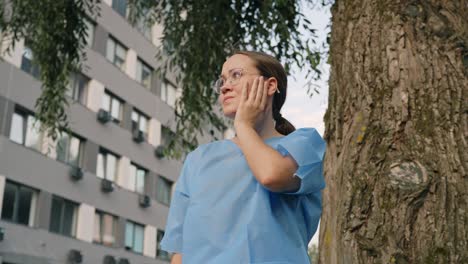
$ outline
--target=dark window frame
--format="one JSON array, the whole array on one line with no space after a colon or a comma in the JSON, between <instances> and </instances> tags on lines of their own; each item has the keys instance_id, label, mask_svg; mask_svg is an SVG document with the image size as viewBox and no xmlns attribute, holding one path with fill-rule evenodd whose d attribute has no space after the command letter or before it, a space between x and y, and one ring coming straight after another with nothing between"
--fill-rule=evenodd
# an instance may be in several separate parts
<instances>
[{"instance_id":1,"label":"dark window frame","mask_svg":"<svg viewBox=\"0 0 468 264\"><path fill-rule=\"evenodd\" d=\"M175 133L168 127L163 125L162 127L161 125L161 145L164 146L168 146L168 145L173 138L175 137Z\"/></svg>"},{"instance_id":2,"label":"dark window frame","mask_svg":"<svg viewBox=\"0 0 468 264\"><path fill-rule=\"evenodd\" d=\"M59 196L53 195L52 200L51 212L50 213L51 220L49 224L49 231L53 233L69 237L76 237L76 233L78 213L78 203L72 201L65 198ZM53 230L52 225L54 222L52 221L53 217L53 208L54 200L60 203L60 216L58 221L59 225L59 230ZM68 206L72 207L73 211L72 220L70 229L71 233L69 234L65 233L65 217L66 206Z\"/></svg>"},{"instance_id":3,"label":"dark window frame","mask_svg":"<svg viewBox=\"0 0 468 264\"><path fill-rule=\"evenodd\" d=\"M131 246L127 245L127 238L126 236L124 240L125 248L128 250L130 250L135 253L143 255L144 247L144 238L145 234L144 233L145 229L145 225L129 220L128 219L125 225L125 235L127 232L127 225L129 222L132 226L132 244ZM141 227L143 231L142 234L143 234L142 239L142 251L140 252L136 251L135 248L135 233L136 227Z\"/></svg>"},{"instance_id":4,"label":"dark window frame","mask_svg":"<svg viewBox=\"0 0 468 264\"><path fill-rule=\"evenodd\" d=\"M106 45L106 55L107 60L116 67L120 70L124 72L126 68L127 60L128 47L111 35L109 35L108 38ZM114 48L112 52L112 58L109 58L109 50L107 50L109 48L109 44L108 43L110 39L113 43ZM125 50L125 58L121 58L121 57L117 55L117 48L121 48L121 49ZM120 65L119 64L116 59L116 58L122 61Z\"/></svg>"},{"instance_id":5,"label":"dark window frame","mask_svg":"<svg viewBox=\"0 0 468 264\"><path fill-rule=\"evenodd\" d=\"M95 214L99 215L99 219L100 228L99 226L100 234L99 234L101 242L94 240L94 232L93 235L93 243L110 247L113 247L117 245L117 235L118 227L117 229L118 221L118 217L112 214L97 209L95 210ZM110 245L106 245L103 241L103 236L105 235L103 231L104 229L104 224L103 217L104 215L108 215L112 217L113 221L112 234L114 238L114 242Z\"/></svg>"},{"instance_id":6,"label":"dark window frame","mask_svg":"<svg viewBox=\"0 0 468 264\"><path fill-rule=\"evenodd\" d=\"M135 108L133 108L132 112L131 121L132 127L132 131L135 131L135 129L138 129L138 131L142 131L143 133L148 134L149 128L150 118L146 115L142 113L142 112ZM140 122L142 122L142 119L145 119L146 123L146 130L144 131L143 132L140 128ZM137 116L137 121L133 120L134 114Z\"/></svg>"},{"instance_id":7,"label":"dark window frame","mask_svg":"<svg viewBox=\"0 0 468 264\"><path fill-rule=\"evenodd\" d=\"M127 0L112 0L112 8L116 13L125 18L127 18L128 2ZM122 9L123 8L125 9Z\"/></svg>"},{"instance_id":8,"label":"dark window frame","mask_svg":"<svg viewBox=\"0 0 468 264\"><path fill-rule=\"evenodd\" d=\"M121 156L103 147L100 147L98 153L98 158L100 154L103 155L103 171L104 175L101 176L103 176L102 179L106 179L112 181L112 182L116 182L118 177L118 172L119 164ZM114 178L113 180L108 178L107 167L108 159L108 155L111 155L115 157L116 162L115 167ZM98 176L100 178L98 175L98 171L96 169L96 176ZM99 166L99 159L97 162L97 166Z\"/></svg>"},{"instance_id":9,"label":"dark window frame","mask_svg":"<svg viewBox=\"0 0 468 264\"><path fill-rule=\"evenodd\" d=\"M105 89L104 92L104 96L108 96L110 98L108 108L108 110L104 109L105 110L110 114L114 123L119 124L122 122L123 118L123 110L125 102L125 101L110 91L109 89ZM119 102L119 110L118 117L116 117L112 116L113 99L114 99ZM103 102L102 101L101 104L101 108L103 104Z\"/></svg>"},{"instance_id":10,"label":"dark window frame","mask_svg":"<svg viewBox=\"0 0 468 264\"><path fill-rule=\"evenodd\" d=\"M146 190L147 181L148 175L148 170L137 164L131 161L130 166L134 166L136 168L135 171L135 180L134 184L135 188L134 190L136 193L145 194ZM143 179L143 189L142 191L138 191L137 189L138 185L138 171L142 171L144 172Z\"/></svg>"},{"instance_id":11,"label":"dark window frame","mask_svg":"<svg viewBox=\"0 0 468 264\"><path fill-rule=\"evenodd\" d=\"M34 55L31 49L28 45L28 41L26 39L24 42L24 46L23 53L21 57L21 62L20 69L34 77L36 79L40 79L40 69L39 65L36 64L34 60ZM26 56L29 52L30 54L30 58L27 57L29 56Z\"/></svg>"},{"instance_id":12,"label":"dark window frame","mask_svg":"<svg viewBox=\"0 0 468 264\"><path fill-rule=\"evenodd\" d=\"M160 243L165 233L165 231L161 229L157 229L157 234L156 243L157 243L156 250L156 258L166 261L170 261L170 256L168 252L161 249Z\"/></svg>"},{"instance_id":13,"label":"dark window frame","mask_svg":"<svg viewBox=\"0 0 468 264\"><path fill-rule=\"evenodd\" d=\"M71 166L80 167L82 166L83 159L84 153L84 145L86 141L85 139L78 135L74 133L67 133L63 131L62 133L57 140L56 151L56 160L62 162ZM77 160L76 164L73 164L70 160L70 148L72 137L77 139L79 142ZM67 145L66 150L65 159L60 159L58 154L60 141L62 138L65 133L68 137L67 141Z\"/></svg>"},{"instance_id":14,"label":"dark window frame","mask_svg":"<svg viewBox=\"0 0 468 264\"><path fill-rule=\"evenodd\" d=\"M154 70L151 66L142 59L139 57L137 57L137 62L136 67L139 67L138 65L141 65L141 73L140 71L141 76L136 75L136 79L138 83L139 83L148 90L151 89L152 77ZM147 85L144 84L143 79L143 74L145 70L145 67L149 73L149 80ZM137 69L137 74L138 74L138 68Z\"/></svg>"},{"instance_id":15,"label":"dark window frame","mask_svg":"<svg viewBox=\"0 0 468 264\"><path fill-rule=\"evenodd\" d=\"M36 211L36 205L33 201L38 192L37 190L33 188L23 184L8 180L5 180L5 190L6 190L8 185L14 188L14 194L13 209L11 219L6 218L5 213L6 215L6 206L5 191L2 199L3 203L2 208L2 213L0 219L11 222L28 226L32 226L34 223L34 215L31 215L31 210ZM21 190L25 190L31 193L31 196L29 202L28 214L27 219L27 223L21 222L19 218L21 201Z\"/></svg>"},{"instance_id":16,"label":"dark window frame","mask_svg":"<svg viewBox=\"0 0 468 264\"><path fill-rule=\"evenodd\" d=\"M167 205L165 206L170 206L171 203L172 189L174 186L174 182L161 175L158 175L156 182L157 188L156 196L156 200L162 204ZM169 186L167 194L167 197L163 197L160 195L162 195L160 191L159 190L160 187L159 186L160 184L164 184L165 187L168 187L169 184Z\"/></svg>"},{"instance_id":17,"label":"dark window frame","mask_svg":"<svg viewBox=\"0 0 468 264\"><path fill-rule=\"evenodd\" d=\"M45 135L40 131L35 131L38 133L39 141L39 145L41 145L37 148L33 146L30 146L27 144L28 134L34 132L27 129L31 118L35 120L35 122L39 122L38 121L35 116L34 112L31 111L25 108L18 105L16 105L14 110L11 116L10 124L10 128L8 133L8 137L12 142L16 143L33 150L36 151L41 152L44 138ZM12 137L13 119L15 114L21 116L22 120L21 129L22 131L22 135L21 142L18 142L12 139ZM34 124L31 124L32 128Z\"/></svg>"},{"instance_id":18,"label":"dark window frame","mask_svg":"<svg viewBox=\"0 0 468 264\"><path fill-rule=\"evenodd\" d=\"M89 84L91 80L89 77L80 72L74 72L70 74L70 76L67 88L66 95L70 98L75 102L85 105L87 100L86 99L89 87ZM83 85L82 87L80 84L81 80Z\"/></svg>"}]
</instances>

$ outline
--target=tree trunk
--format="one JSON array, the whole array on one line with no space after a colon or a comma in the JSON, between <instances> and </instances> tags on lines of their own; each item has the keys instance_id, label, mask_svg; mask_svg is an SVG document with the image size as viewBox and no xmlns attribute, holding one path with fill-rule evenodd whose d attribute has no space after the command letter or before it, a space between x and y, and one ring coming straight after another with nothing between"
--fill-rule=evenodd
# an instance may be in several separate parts
<instances>
[{"instance_id":1,"label":"tree trunk","mask_svg":"<svg viewBox=\"0 0 468 264\"><path fill-rule=\"evenodd\" d=\"M325 137L328 143L325 161L325 174L327 186L324 192L320 237L320 263L468 263L468 193L467 124L468 102L466 98L468 87L468 16L466 0L437 0L417 1L382 0L374 1L336 0L332 8L331 65L329 104L325 119L326 126Z\"/></svg>"}]
</instances>

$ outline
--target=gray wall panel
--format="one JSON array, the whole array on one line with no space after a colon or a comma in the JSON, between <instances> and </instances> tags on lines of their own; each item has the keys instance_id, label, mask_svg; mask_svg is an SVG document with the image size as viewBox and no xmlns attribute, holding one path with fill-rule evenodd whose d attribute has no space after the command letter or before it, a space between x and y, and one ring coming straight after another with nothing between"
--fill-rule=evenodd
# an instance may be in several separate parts
<instances>
[{"instance_id":1,"label":"gray wall panel","mask_svg":"<svg viewBox=\"0 0 468 264\"><path fill-rule=\"evenodd\" d=\"M131 116L133 108L132 104L126 103L123 108L123 115L122 122L121 126L125 129L131 132L131 122L132 124Z\"/></svg>"},{"instance_id":2,"label":"gray wall panel","mask_svg":"<svg viewBox=\"0 0 468 264\"><path fill-rule=\"evenodd\" d=\"M99 151L99 145L89 140L85 142L82 160L82 164L83 169L93 174L96 174L97 162L97 158Z\"/></svg>"},{"instance_id":3,"label":"gray wall panel","mask_svg":"<svg viewBox=\"0 0 468 264\"><path fill-rule=\"evenodd\" d=\"M156 180L157 174L153 172L149 171L146 178L145 189L146 189L145 191L154 201L156 198Z\"/></svg>"},{"instance_id":4,"label":"gray wall panel","mask_svg":"<svg viewBox=\"0 0 468 264\"><path fill-rule=\"evenodd\" d=\"M95 28L95 33L94 38L93 49L98 53L105 57L106 55L106 51L108 35L107 31L100 25L98 23Z\"/></svg>"},{"instance_id":5,"label":"gray wall panel","mask_svg":"<svg viewBox=\"0 0 468 264\"><path fill-rule=\"evenodd\" d=\"M161 92L161 79L159 75L160 74L153 73L151 77L151 87L150 91L159 98L160 98Z\"/></svg>"},{"instance_id":6,"label":"gray wall panel","mask_svg":"<svg viewBox=\"0 0 468 264\"><path fill-rule=\"evenodd\" d=\"M124 248L125 246L125 226L127 219L123 217L120 217L117 222L116 233L117 247Z\"/></svg>"},{"instance_id":7,"label":"gray wall panel","mask_svg":"<svg viewBox=\"0 0 468 264\"><path fill-rule=\"evenodd\" d=\"M52 194L46 191L40 190L39 190L37 202L37 212L35 216L35 226L43 229L48 230L50 225L50 214L52 203Z\"/></svg>"},{"instance_id":8,"label":"gray wall panel","mask_svg":"<svg viewBox=\"0 0 468 264\"><path fill-rule=\"evenodd\" d=\"M9 78L9 76L13 77L8 81L8 85L0 85L0 96L3 96L23 106L32 112L34 109L35 103L41 92L41 83L30 75L26 73L5 61L0 61L0 80L4 80Z\"/></svg>"},{"instance_id":9,"label":"gray wall panel","mask_svg":"<svg viewBox=\"0 0 468 264\"><path fill-rule=\"evenodd\" d=\"M6 136L4 137L9 137L10 132L11 122L12 115L14 111L14 104L6 98L2 96L0 96L0 134Z\"/></svg>"}]
</instances>

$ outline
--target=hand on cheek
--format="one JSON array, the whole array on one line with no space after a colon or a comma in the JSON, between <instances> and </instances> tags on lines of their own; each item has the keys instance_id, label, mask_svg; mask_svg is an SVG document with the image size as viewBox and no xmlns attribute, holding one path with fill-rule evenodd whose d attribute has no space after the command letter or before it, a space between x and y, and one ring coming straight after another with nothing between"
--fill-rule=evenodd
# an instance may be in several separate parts
<instances>
[{"instance_id":1,"label":"hand on cheek","mask_svg":"<svg viewBox=\"0 0 468 264\"><path fill-rule=\"evenodd\" d=\"M242 126L246 125L250 127L254 127L259 118L262 118L265 112L267 103L268 96L267 92L268 90L268 81L265 81L264 78L260 76L255 78L251 85L247 82L243 83L240 99L234 122L234 127Z\"/></svg>"}]
</instances>

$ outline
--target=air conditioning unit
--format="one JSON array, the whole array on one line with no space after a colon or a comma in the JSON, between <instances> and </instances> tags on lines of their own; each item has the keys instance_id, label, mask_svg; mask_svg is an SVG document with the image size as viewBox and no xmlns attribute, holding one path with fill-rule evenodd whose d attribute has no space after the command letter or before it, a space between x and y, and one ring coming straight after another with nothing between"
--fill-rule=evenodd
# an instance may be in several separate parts
<instances>
[{"instance_id":1,"label":"air conditioning unit","mask_svg":"<svg viewBox=\"0 0 468 264\"><path fill-rule=\"evenodd\" d=\"M104 255L103 264L117 264L117 261L115 257L111 255L106 255L105 257Z\"/></svg>"},{"instance_id":2,"label":"air conditioning unit","mask_svg":"<svg viewBox=\"0 0 468 264\"><path fill-rule=\"evenodd\" d=\"M165 147L161 145L160 145L156 147L154 152L156 157L159 159L163 158L165 156L164 151L165 151Z\"/></svg>"},{"instance_id":3,"label":"air conditioning unit","mask_svg":"<svg viewBox=\"0 0 468 264\"><path fill-rule=\"evenodd\" d=\"M118 264L130 264L130 261L126 258L120 258Z\"/></svg>"},{"instance_id":4,"label":"air conditioning unit","mask_svg":"<svg viewBox=\"0 0 468 264\"><path fill-rule=\"evenodd\" d=\"M102 179L101 184L101 190L104 192L109 193L107 192L112 192L114 190L114 186L113 182L107 179Z\"/></svg>"},{"instance_id":5,"label":"air conditioning unit","mask_svg":"<svg viewBox=\"0 0 468 264\"><path fill-rule=\"evenodd\" d=\"M5 236L4 228L0 227L0 241L3 241Z\"/></svg>"},{"instance_id":6,"label":"air conditioning unit","mask_svg":"<svg viewBox=\"0 0 468 264\"><path fill-rule=\"evenodd\" d=\"M104 124L112 120L112 118L111 114L107 111L103 109L99 109L99 110L97 114L97 120L102 123Z\"/></svg>"},{"instance_id":7,"label":"air conditioning unit","mask_svg":"<svg viewBox=\"0 0 468 264\"><path fill-rule=\"evenodd\" d=\"M82 253L78 250L74 249L71 249L68 254L68 259L69 263L73 264L77 264L82 263L83 259Z\"/></svg>"},{"instance_id":8,"label":"air conditioning unit","mask_svg":"<svg viewBox=\"0 0 468 264\"><path fill-rule=\"evenodd\" d=\"M144 132L139 130L133 130L132 135L134 141L138 143L144 142L146 140L146 136Z\"/></svg>"},{"instance_id":9,"label":"air conditioning unit","mask_svg":"<svg viewBox=\"0 0 468 264\"><path fill-rule=\"evenodd\" d=\"M83 178L84 172L82 168L74 166L72 166L70 170L70 175L73 180L79 180Z\"/></svg>"},{"instance_id":10,"label":"air conditioning unit","mask_svg":"<svg viewBox=\"0 0 468 264\"><path fill-rule=\"evenodd\" d=\"M151 199L149 195L141 194L139 196L139 203L141 207L146 208L150 206L151 204Z\"/></svg>"}]
</instances>

